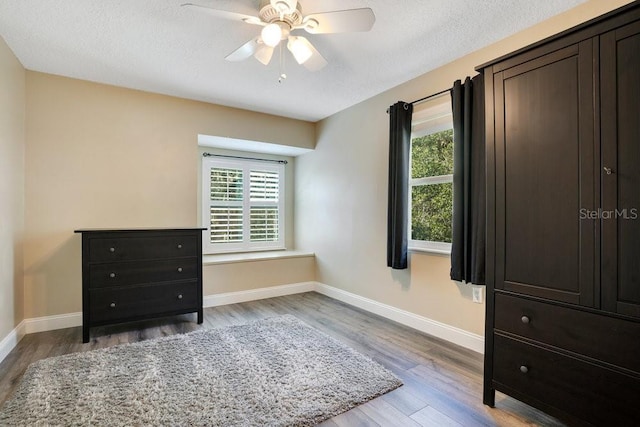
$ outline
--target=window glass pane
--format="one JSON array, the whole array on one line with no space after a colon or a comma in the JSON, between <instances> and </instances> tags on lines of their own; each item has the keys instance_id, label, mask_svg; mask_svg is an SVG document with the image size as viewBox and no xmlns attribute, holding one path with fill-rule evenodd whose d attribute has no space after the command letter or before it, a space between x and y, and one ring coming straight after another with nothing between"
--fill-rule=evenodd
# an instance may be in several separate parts
<instances>
[{"instance_id":1,"label":"window glass pane","mask_svg":"<svg viewBox=\"0 0 640 427\"><path fill-rule=\"evenodd\" d=\"M272 206L255 206L250 208L250 240L254 242L261 241L278 241L278 207Z\"/></svg>"},{"instance_id":2,"label":"window glass pane","mask_svg":"<svg viewBox=\"0 0 640 427\"><path fill-rule=\"evenodd\" d=\"M264 171L250 170L250 201L270 201L277 202L279 194L279 174L275 171Z\"/></svg>"},{"instance_id":3,"label":"window glass pane","mask_svg":"<svg viewBox=\"0 0 640 427\"><path fill-rule=\"evenodd\" d=\"M411 228L411 240L418 240L450 243L452 239L452 205L453 183L414 186L412 187L411 202L411 216L412 221Z\"/></svg>"},{"instance_id":4,"label":"window glass pane","mask_svg":"<svg viewBox=\"0 0 640 427\"><path fill-rule=\"evenodd\" d=\"M412 139L412 154L411 178L421 178L431 176L449 175L453 173L453 129L446 130L417 138Z\"/></svg>"},{"instance_id":5,"label":"window glass pane","mask_svg":"<svg viewBox=\"0 0 640 427\"><path fill-rule=\"evenodd\" d=\"M210 197L212 201L241 201L243 197L243 173L241 169L233 169L211 168L210 177Z\"/></svg>"},{"instance_id":6,"label":"window glass pane","mask_svg":"<svg viewBox=\"0 0 640 427\"><path fill-rule=\"evenodd\" d=\"M217 206L210 208L210 239L211 243L221 243L242 242L243 234L243 213L241 207L223 207Z\"/></svg>"}]
</instances>

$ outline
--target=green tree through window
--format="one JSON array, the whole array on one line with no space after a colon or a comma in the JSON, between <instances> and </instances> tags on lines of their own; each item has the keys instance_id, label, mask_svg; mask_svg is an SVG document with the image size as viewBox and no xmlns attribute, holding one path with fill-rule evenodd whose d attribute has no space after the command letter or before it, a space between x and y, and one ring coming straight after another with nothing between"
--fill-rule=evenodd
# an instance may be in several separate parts
<instances>
[{"instance_id":1,"label":"green tree through window","mask_svg":"<svg viewBox=\"0 0 640 427\"><path fill-rule=\"evenodd\" d=\"M451 243L452 237L452 231L451 227L453 191L452 186L453 160L453 129L445 130L412 139L411 186L411 240Z\"/></svg>"}]
</instances>

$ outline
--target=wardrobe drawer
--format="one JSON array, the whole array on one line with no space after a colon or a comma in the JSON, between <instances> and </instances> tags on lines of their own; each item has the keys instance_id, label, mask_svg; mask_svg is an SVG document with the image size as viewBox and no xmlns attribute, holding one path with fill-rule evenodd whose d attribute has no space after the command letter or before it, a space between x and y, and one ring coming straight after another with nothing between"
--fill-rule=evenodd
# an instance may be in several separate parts
<instances>
[{"instance_id":1,"label":"wardrobe drawer","mask_svg":"<svg viewBox=\"0 0 640 427\"><path fill-rule=\"evenodd\" d=\"M123 262L90 265L89 270L90 281L89 288L95 288L132 285L156 282L161 282L196 279L199 273L197 258L187 258L185 259L174 259L157 261Z\"/></svg>"},{"instance_id":2,"label":"wardrobe drawer","mask_svg":"<svg viewBox=\"0 0 640 427\"><path fill-rule=\"evenodd\" d=\"M495 329L511 333L581 354L638 372L640 371L640 322L620 319L527 299L496 293L495 298Z\"/></svg>"},{"instance_id":3,"label":"wardrobe drawer","mask_svg":"<svg viewBox=\"0 0 640 427\"><path fill-rule=\"evenodd\" d=\"M192 235L166 235L147 237L131 237L91 238L89 244L90 262L105 262L125 260L138 260L164 258L185 257L197 256L202 255L197 253L199 235L190 234Z\"/></svg>"},{"instance_id":4,"label":"wardrobe drawer","mask_svg":"<svg viewBox=\"0 0 640 427\"><path fill-rule=\"evenodd\" d=\"M627 376L618 372L516 340L495 334L494 343L494 384L496 389L512 394L516 397L534 404L539 402L598 425L635 425L638 419L637 403L640 399L640 379Z\"/></svg>"},{"instance_id":5,"label":"wardrobe drawer","mask_svg":"<svg viewBox=\"0 0 640 427\"><path fill-rule=\"evenodd\" d=\"M91 318L92 323L141 317L153 314L154 315L190 310L194 311L199 308L198 301L198 285L196 280L192 282L140 286L112 289L93 289L89 291Z\"/></svg>"}]
</instances>

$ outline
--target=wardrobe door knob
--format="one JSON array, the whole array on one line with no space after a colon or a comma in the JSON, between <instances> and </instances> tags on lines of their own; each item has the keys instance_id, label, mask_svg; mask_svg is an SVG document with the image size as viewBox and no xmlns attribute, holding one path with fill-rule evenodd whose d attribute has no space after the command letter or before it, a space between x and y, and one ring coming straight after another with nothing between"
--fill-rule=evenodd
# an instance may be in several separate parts
<instances>
[{"instance_id":1,"label":"wardrobe door knob","mask_svg":"<svg viewBox=\"0 0 640 427\"><path fill-rule=\"evenodd\" d=\"M115 252L115 247L110 247L109 250L111 253Z\"/></svg>"},{"instance_id":2,"label":"wardrobe door knob","mask_svg":"<svg viewBox=\"0 0 640 427\"><path fill-rule=\"evenodd\" d=\"M183 299L183 295L181 294L180 294L176 297L180 300Z\"/></svg>"},{"instance_id":3,"label":"wardrobe door knob","mask_svg":"<svg viewBox=\"0 0 640 427\"><path fill-rule=\"evenodd\" d=\"M177 249L182 249L183 245L182 247L182 244L178 244L177 247Z\"/></svg>"},{"instance_id":4,"label":"wardrobe door knob","mask_svg":"<svg viewBox=\"0 0 640 427\"><path fill-rule=\"evenodd\" d=\"M113 301L110 305L111 308L115 308L116 307L116 303L114 302Z\"/></svg>"},{"instance_id":5,"label":"wardrobe door knob","mask_svg":"<svg viewBox=\"0 0 640 427\"><path fill-rule=\"evenodd\" d=\"M183 271L182 267L178 267L177 270L179 273Z\"/></svg>"},{"instance_id":6,"label":"wardrobe door knob","mask_svg":"<svg viewBox=\"0 0 640 427\"><path fill-rule=\"evenodd\" d=\"M116 277L116 273L115 272L111 272L109 275L110 278L114 278Z\"/></svg>"},{"instance_id":7,"label":"wardrobe door knob","mask_svg":"<svg viewBox=\"0 0 640 427\"><path fill-rule=\"evenodd\" d=\"M523 365L520 366L520 370L523 374L527 374L529 370L527 366Z\"/></svg>"},{"instance_id":8,"label":"wardrobe door knob","mask_svg":"<svg viewBox=\"0 0 640 427\"><path fill-rule=\"evenodd\" d=\"M530 323L530 319L529 317L525 315L526 316L522 316L521 319L522 323L526 324Z\"/></svg>"}]
</instances>

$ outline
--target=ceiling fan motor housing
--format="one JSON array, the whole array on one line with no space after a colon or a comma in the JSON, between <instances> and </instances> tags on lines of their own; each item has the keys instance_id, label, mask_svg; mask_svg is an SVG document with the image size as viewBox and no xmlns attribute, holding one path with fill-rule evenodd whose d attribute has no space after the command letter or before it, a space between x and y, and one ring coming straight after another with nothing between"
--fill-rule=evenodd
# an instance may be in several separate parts
<instances>
[{"instance_id":1,"label":"ceiling fan motor housing","mask_svg":"<svg viewBox=\"0 0 640 427\"><path fill-rule=\"evenodd\" d=\"M287 23L291 27L299 25L303 22L303 17L300 3L297 1L296 10L291 13L281 15L280 11L273 6L271 0L261 0L260 6L259 17L263 22L270 23L276 23L280 21ZM288 8L288 5L286 1L280 1ZM277 4L280 2L274 2Z\"/></svg>"}]
</instances>

